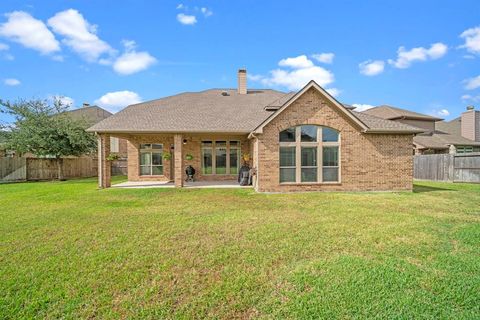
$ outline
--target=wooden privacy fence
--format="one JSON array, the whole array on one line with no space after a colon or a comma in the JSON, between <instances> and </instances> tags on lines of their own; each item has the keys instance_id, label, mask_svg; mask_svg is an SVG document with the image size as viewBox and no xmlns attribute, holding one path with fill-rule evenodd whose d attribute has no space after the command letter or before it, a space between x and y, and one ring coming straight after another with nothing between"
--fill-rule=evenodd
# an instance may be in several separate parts
<instances>
[{"instance_id":1,"label":"wooden privacy fence","mask_svg":"<svg viewBox=\"0 0 480 320\"><path fill-rule=\"evenodd\" d=\"M440 181L459 182L467 182L480 183L480 153L468 153L466 154L444 154L422 155L414 156L414 178L416 179Z\"/></svg>"},{"instance_id":2,"label":"wooden privacy fence","mask_svg":"<svg viewBox=\"0 0 480 320\"><path fill-rule=\"evenodd\" d=\"M19 157L17 158L0 158L0 182L19 181L51 180L56 179L58 174L57 169L57 164L55 159L26 158ZM97 176L98 168L98 159L85 157L83 158L67 158L63 159L63 172L66 179L71 178L92 177ZM112 161L112 175L127 175L127 160Z\"/></svg>"}]
</instances>

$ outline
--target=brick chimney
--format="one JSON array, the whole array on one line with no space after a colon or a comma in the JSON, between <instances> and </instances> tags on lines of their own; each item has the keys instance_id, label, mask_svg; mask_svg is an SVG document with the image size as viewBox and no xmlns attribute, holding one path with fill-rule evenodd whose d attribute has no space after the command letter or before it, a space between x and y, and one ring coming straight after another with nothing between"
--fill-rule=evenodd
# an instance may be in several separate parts
<instances>
[{"instance_id":1,"label":"brick chimney","mask_svg":"<svg viewBox=\"0 0 480 320\"><path fill-rule=\"evenodd\" d=\"M468 106L466 111L461 114L461 135L465 138L476 141L480 141L480 111L475 110L473 106Z\"/></svg>"},{"instance_id":2,"label":"brick chimney","mask_svg":"<svg viewBox=\"0 0 480 320\"><path fill-rule=\"evenodd\" d=\"M247 73L246 69L239 69L238 72L238 86L237 90L239 94L247 94Z\"/></svg>"}]
</instances>

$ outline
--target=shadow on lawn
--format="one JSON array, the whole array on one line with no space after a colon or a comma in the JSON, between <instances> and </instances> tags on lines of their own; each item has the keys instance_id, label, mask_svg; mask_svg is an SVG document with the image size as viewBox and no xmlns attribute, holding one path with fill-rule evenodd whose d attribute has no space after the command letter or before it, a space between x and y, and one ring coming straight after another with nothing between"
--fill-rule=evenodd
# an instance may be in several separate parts
<instances>
[{"instance_id":1,"label":"shadow on lawn","mask_svg":"<svg viewBox=\"0 0 480 320\"><path fill-rule=\"evenodd\" d=\"M452 189L442 188L438 187L426 186L422 185L418 185L414 184L413 191L413 193L433 192L438 191L455 191Z\"/></svg>"}]
</instances>

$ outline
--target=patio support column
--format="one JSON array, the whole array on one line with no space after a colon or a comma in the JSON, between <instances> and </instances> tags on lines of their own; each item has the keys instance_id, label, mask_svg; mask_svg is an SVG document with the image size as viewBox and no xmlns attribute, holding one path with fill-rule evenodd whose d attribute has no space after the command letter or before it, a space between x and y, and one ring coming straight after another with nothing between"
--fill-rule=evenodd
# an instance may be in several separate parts
<instances>
[{"instance_id":1,"label":"patio support column","mask_svg":"<svg viewBox=\"0 0 480 320\"><path fill-rule=\"evenodd\" d=\"M98 155L97 153L98 161L98 184L99 188L109 188L111 185L111 162L106 159L110 153L110 135L106 134L99 134L97 139L98 143Z\"/></svg>"},{"instance_id":2,"label":"patio support column","mask_svg":"<svg viewBox=\"0 0 480 320\"><path fill-rule=\"evenodd\" d=\"M184 182L183 175L183 170L184 164L182 147L183 143L183 136L180 134L175 134L174 137L174 179L175 187L183 187Z\"/></svg>"}]
</instances>

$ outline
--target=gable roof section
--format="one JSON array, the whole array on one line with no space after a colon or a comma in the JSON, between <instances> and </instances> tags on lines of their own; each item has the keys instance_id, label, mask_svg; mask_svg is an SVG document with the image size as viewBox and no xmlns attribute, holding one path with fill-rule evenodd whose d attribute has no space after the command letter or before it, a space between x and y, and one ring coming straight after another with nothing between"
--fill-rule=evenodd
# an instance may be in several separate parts
<instances>
[{"instance_id":1,"label":"gable roof section","mask_svg":"<svg viewBox=\"0 0 480 320\"><path fill-rule=\"evenodd\" d=\"M461 117L458 117L448 122L442 121L436 122L435 127L438 131L444 132L453 135L461 136Z\"/></svg>"},{"instance_id":2,"label":"gable roof section","mask_svg":"<svg viewBox=\"0 0 480 320\"><path fill-rule=\"evenodd\" d=\"M400 119L420 120L431 121L439 121L443 119L415 112L408 110L395 107L387 105L382 105L363 111L363 112L377 117L389 120Z\"/></svg>"},{"instance_id":3,"label":"gable roof section","mask_svg":"<svg viewBox=\"0 0 480 320\"><path fill-rule=\"evenodd\" d=\"M279 109L259 125L252 133L263 133L263 128L293 103L306 92L310 89L313 88L320 92L324 96L343 114L360 128L363 130L367 130L368 128L364 123L351 113L339 102L334 98L325 90L314 81L312 80L299 91L289 97Z\"/></svg>"},{"instance_id":4,"label":"gable roof section","mask_svg":"<svg viewBox=\"0 0 480 320\"><path fill-rule=\"evenodd\" d=\"M374 116L353 111L349 105L344 105L338 101L314 81L312 79L305 87L295 94L290 94L288 100L283 97L273 103L274 104L284 103L280 108L255 129L252 133L262 133L265 125L266 125L287 108L301 96L311 88L313 88L317 90L331 102L343 114L349 119L351 119L363 132L374 133L420 133L424 131L418 128L397 122L383 119Z\"/></svg>"}]
</instances>

